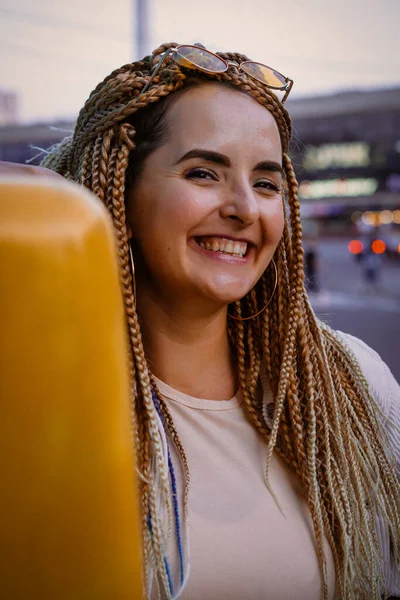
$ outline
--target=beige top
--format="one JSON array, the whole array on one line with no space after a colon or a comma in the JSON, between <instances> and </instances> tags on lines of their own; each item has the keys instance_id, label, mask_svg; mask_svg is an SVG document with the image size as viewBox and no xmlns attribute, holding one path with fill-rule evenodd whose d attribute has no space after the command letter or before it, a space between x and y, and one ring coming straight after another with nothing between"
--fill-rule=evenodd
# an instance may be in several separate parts
<instances>
[{"instance_id":1,"label":"beige top","mask_svg":"<svg viewBox=\"0 0 400 600\"><path fill-rule=\"evenodd\" d=\"M266 487L265 478L266 443L250 421L240 395L226 401L207 400L190 397L157 380L157 384L169 407L188 459L191 479L189 505L190 573L188 582L181 596L182 600L242 600L246 598L253 600L319 600L321 596L321 580L310 513L300 484L275 455L270 472L270 482L281 506L281 511ZM390 373L379 357L359 340L343 334L344 339L356 355L368 379L372 381L373 392L379 391L383 398L377 398L383 408L387 408L389 397L382 379L383 372ZM335 599L335 577L331 550L325 540L327 563L329 598ZM382 522L378 528L385 557L389 557L389 540L385 538L385 530ZM398 583L387 565L389 592L396 595ZM400 391L393 379L392 385L397 391L397 403L400 407ZM182 499L182 483L178 475L178 496ZM178 459L173 455L175 465Z\"/></svg>"},{"instance_id":2,"label":"beige top","mask_svg":"<svg viewBox=\"0 0 400 600\"><path fill-rule=\"evenodd\" d=\"M282 513L266 487L265 479L266 443L249 419L240 396L224 401L201 400L186 395L157 380L161 393L167 402L187 456L190 470L189 525L190 555L190 574L188 582L181 596L182 600L243 600L247 598L254 600L321 600L321 578L315 547L311 517L299 484L277 457L273 458L270 474L271 485L281 505ZM326 543L328 562L329 599L334 599L334 565L329 547Z\"/></svg>"}]
</instances>

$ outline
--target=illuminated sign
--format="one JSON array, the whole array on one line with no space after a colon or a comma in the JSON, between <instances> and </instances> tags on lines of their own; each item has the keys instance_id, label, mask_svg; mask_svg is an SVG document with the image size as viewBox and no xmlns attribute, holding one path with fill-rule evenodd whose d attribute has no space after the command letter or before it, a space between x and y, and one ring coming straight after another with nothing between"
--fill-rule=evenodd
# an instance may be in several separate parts
<instances>
[{"instance_id":1,"label":"illuminated sign","mask_svg":"<svg viewBox=\"0 0 400 600\"><path fill-rule=\"evenodd\" d=\"M306 199L311 199L337 197L343 197L366 196L374 194L378 187L378 181L373 178L356 178L352 179L336 179L326 180L304 181L299 185L299 193L301 198Z\"/></svg>"},{"instance_id":2,"label":"illuminated sign","mask_svg":"<svg viewBox=\"0 0 400 600\"><path fill-rule=\"evenodd\" d=\"M331 144L327 144L319 146L308 146L306 153L303 159L303 166L310 171L321 170L329 168L341 168L364 167L370 165L369 146L366 142L349 142L351 143Z\"/></svg>"}]
</instances>

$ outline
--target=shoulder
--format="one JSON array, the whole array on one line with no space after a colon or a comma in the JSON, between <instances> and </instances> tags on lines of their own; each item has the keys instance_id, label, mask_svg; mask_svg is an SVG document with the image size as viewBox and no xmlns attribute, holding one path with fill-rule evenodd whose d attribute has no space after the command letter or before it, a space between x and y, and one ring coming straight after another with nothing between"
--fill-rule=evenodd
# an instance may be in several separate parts
<instances>
[{"instance_id":1,"label":"shoulder","mask_svg":"<svg viewBox=\"0 0 400 600\"><path fill-rule=\"evenodd\" d=\"M400 393L400 388L386 363L382 359L378 353L360 339L349 334L337 330L336 333L347 348L354 355L369 386L372 394L379 403L383 411L390 410L390 403L393 399L392 396L394 392Z\"/></svg>"},{"instance_id":2,"label":"shoulder","mask_svg":"<svg viewBox=\"0 0 400 600\"><path fill-rule=\"evenodd\" d=\"M360 339L346 333L340 331L336 331L343 344L349 349L356 359L368 384L371 395L376 401L384 416L384 424L398 460L400 459L400 387L387 365L381 358L377 352Z\"/></svg>"},{"instance_id":3,"label":"shoulder","mask_svg":"<svg viewBox=\"0 0 400 600\"><path fill-rule=\"evenodd\" d=\"M370 392L380 408L382 413L382 420L395 461L397 473L400 479L400 387L386 364L376 352L361 340L351 335L336 331L342 342L356 359L368 383ZM378 509L376 515L377 534L384 558L384 570L388 592L394 597L400 597L400 575L390 556L390 537L387 522Z\"/></svg>"},{"instance_id":4,"label":"shoulder","mask_svg":"<svg viewBox=\"0 0 400 600\"><path fill-rule=\"evenodd\" d=\"M336 331L343 344L349 349L356 359L366 380L367 380L371 393L385 414L391 413L395 400L400 406L400 387L387 365L381 358L377 352L360 339L349 334L340 331Z\"/></svg>"},{"instance_id":5,"label":"shoulder","mask_svg":"<svg viewBox=\"0 0 400 600\"><path fill-rule=\"evenodd\" d=\"M339 330L334 331L340 338L345 345L356 355L357 359L367 363L371 361L374 363L380 363L385 364L378 353L374 349L369 346L362 340L348 333L343 332Z\"/></svg>"}]
</instances>

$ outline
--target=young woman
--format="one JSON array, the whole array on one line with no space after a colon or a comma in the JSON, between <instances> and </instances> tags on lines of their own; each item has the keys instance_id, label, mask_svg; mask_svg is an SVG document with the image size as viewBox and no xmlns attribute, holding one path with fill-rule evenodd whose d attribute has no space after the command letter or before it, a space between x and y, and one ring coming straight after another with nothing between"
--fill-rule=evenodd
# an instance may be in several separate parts
<instances>
[{"instance_id":1,"label":"young woman","mask_svg":"<svg viewBox=\"0 0 400 600\"><path fill-rule=\"evenodd\" d=\"M304 286L300 212L297 183L288 154L291 131L290 118L283 104L293 82L274 70L238 54L212 54L200 46L164 45L143 60L117 69L95 89L79 115L74 134L50 151L43 165L88 187L109 209L115 228L131 353L132 401L140 486L147 597L197 599L378 599L384 594L400 593L397 571L400 561L400 490L395 468L399 458L400 390L384 362L360 340L331 330L314 316Z\"/></svg>"}]
</instances>

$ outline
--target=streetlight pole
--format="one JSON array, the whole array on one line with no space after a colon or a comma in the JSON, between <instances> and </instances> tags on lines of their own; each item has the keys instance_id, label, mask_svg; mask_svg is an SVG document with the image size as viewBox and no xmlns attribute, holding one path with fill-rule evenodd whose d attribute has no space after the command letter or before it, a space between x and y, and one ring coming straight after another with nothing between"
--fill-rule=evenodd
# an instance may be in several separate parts
<instances>
[{"instance_id":1,"label":"streetlight pole","mask_svg":"<svg viewBox=\"0 0 400 600\"><path fill-rule=\"evenodd\" d=\"M148 4L148 0L133 0L135 7L134 12L136 35L135 52L136 56L135 59L140 59L150 52L149 44L148 13L149 9Z\"/></svg>"}]
</instances>

